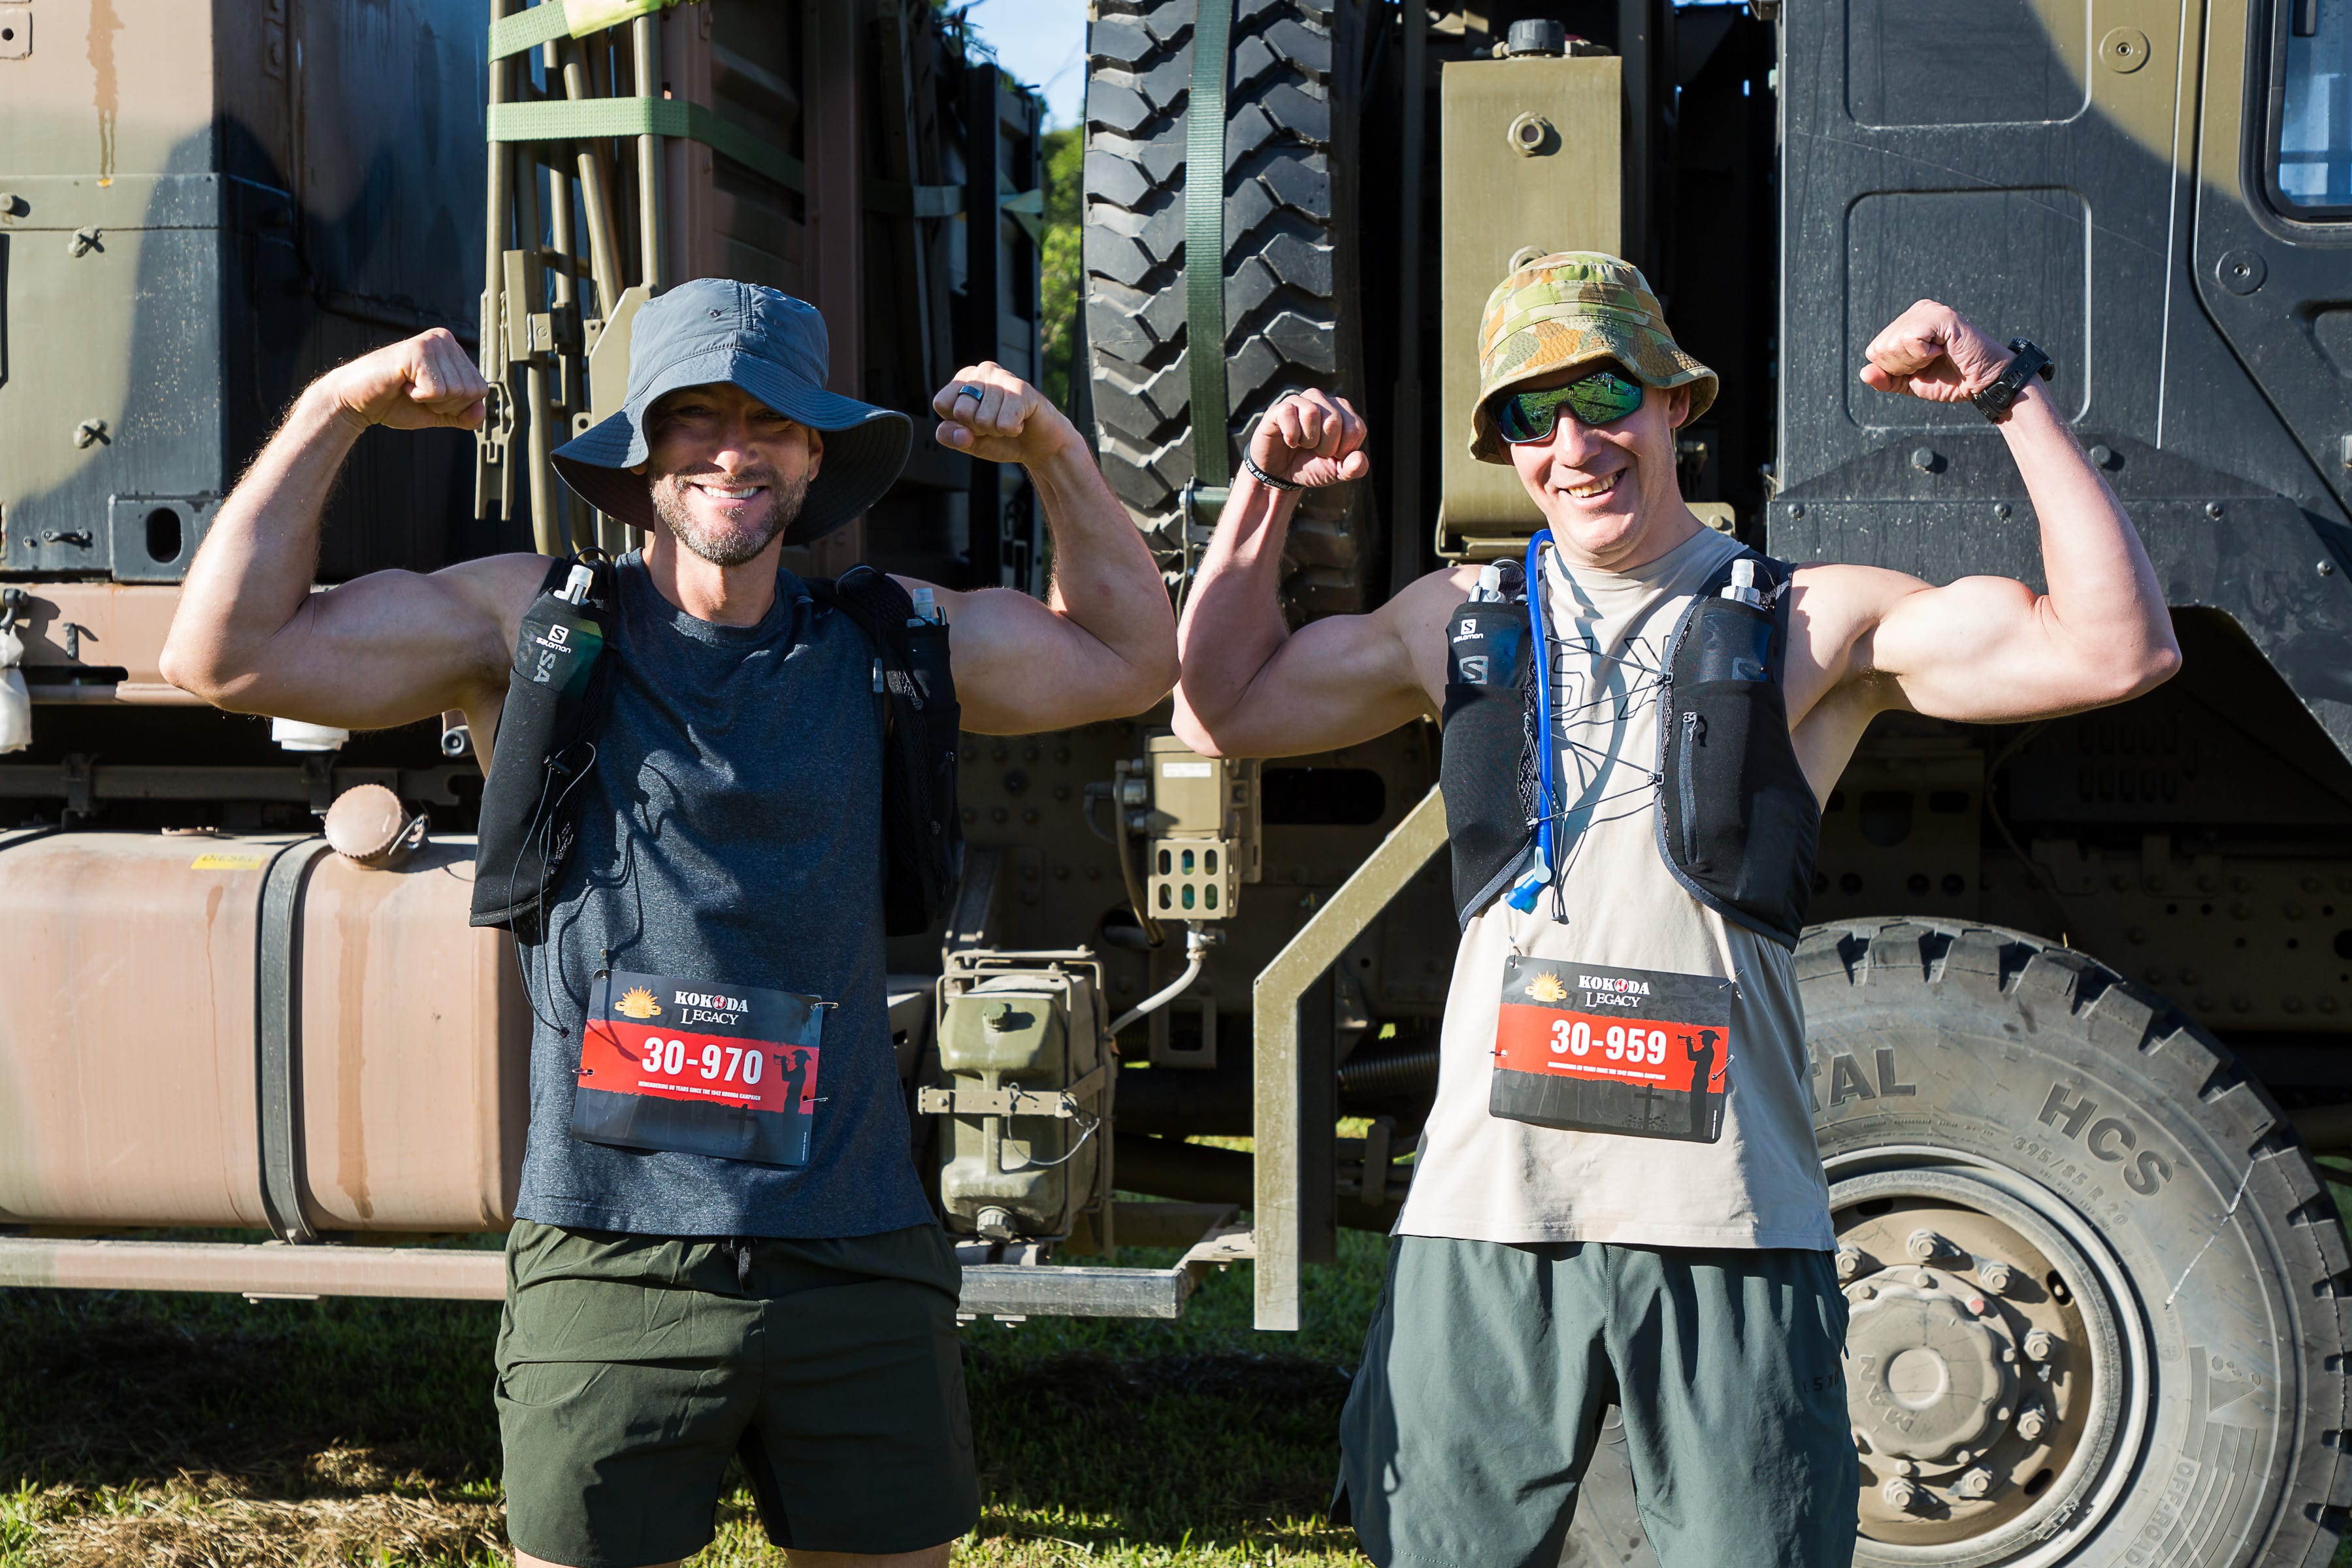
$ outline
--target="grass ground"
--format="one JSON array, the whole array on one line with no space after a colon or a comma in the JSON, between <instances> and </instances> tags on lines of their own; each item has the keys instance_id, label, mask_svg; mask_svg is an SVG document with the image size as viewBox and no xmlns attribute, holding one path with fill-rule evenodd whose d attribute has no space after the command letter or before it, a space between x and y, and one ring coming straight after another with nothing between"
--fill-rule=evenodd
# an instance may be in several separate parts
<instances>
[{"instance_id":1,"label":"grass ground","mask_svg":"<svg viewBox=\"0 0 2352 1568\"><path fill-rule=\"evenodd\" d=\"M179 1568L342 1563L445 1568L504 1561L498 1435L489 1398L495 1304L347 1300L250 1303L235 1297L0 1290L0 1566L24 1568ZM1251 1331L1248 1268L1213 1277L1177 1325L1036 1320L1013 1326L975 1321L963 1331L985 1511L958 1563L1008 1568L1069 1563L1213 1568L1360 1563L1351 1533L1326 1521L1339 1404L1379 1285L1383 1240L1349 1233L1339 1266L1309 1270L1307 1331L1285 1336ZM696 1568L772 1563L740 1489L723 1505L720 1534ZM1128 1250L1119 1261L1166 1264L1172 1255Z\"/></svg>"},{"instance_id":2,"label":"grass ground","mask_svg":"<svg viewBox=\"0 0 2352 1568\"><path fill-rule=\"evenodd\" d=\"M247 1304L242 1298L0 1290L0 1568L227 1568L362 1564L374 1568L485 1568L505 1561L498 1436L489 1398L495 1305L346 1300ZM1286 1336L1252 1331L1247 1268L1212 1277L1179 1324L1038 1320L1013 1326L977 1321L963 1331L984 1517L958 1552L958 1568L1036 1568L1079 1563L1108 1568L1362 1568L1351 1532L1327 1521L1338 1412L1379 1284L1384 1240L1347 1232L1339 1265L1307 1270L1305 1332ZM720 1534L693 1568L773 1567L740 1489L722 1503ZM1129 1250L1120 1261L1165 1265L1174 1254ZM2335 1568L2352 1568L2350 1542Z\"/></svg>"}]
</instances>

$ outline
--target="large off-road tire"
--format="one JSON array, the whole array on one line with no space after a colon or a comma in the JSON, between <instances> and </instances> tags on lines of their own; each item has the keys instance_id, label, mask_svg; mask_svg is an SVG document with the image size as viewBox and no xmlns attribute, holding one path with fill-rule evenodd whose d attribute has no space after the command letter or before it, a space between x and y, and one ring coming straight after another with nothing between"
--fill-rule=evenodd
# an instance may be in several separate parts
<instances>
[{"instance_id":1,"label":"large off-road tire","mask_svg":"<svg viewBox=\"0 0 2352 1568\"><path fill-rule=\"evenodd\" d=\"M1293 389L1321 386L1362 404L1362 360L1355 250L1355 126L1367 0L1234 0L1224 153L1224 254L1221 260L1229 411L1224 437L1237 474L1243 437L1275 399ZM1099 456L1103 469L1174 583L1188 556L1180 517L1183 489L1194 478L1184 250L1186 155L1196 0L1100 0L1091 26L1084 178L1086 338ZM1297 614L1314 615L1362 610L1376 552L1370 486L1356 482L1307 495L1291 525L1284 588Z\"/></svg>"},{"instance_id":2,"label":"large off-road tire","mask_svg":"<svg viewBox=\"0 0 2352 1568\"><path fill-rule=\"evenodd\" d=\"M2151 993L2085 956L2016 931L1927 921L1843 923L1810 931L1798 952L1821 1142L1853 1317L1847 1354L1850 1406L1865 1442L1858 1564L2008 1568L2319 1568L2332 1557L2352 1491L2344 1449L2347 1415L2345 1234L2316 1173L2276 1106L2215 1041ZM1577 1529L1569 1561L1616 1566L1654 1561L1622 1531L1631 1488L1621 1448L1604 1444L1587 1483L1597 1505ZM1914 1465L1907 1504L1889 1500L1898 1458ZM1980 1466L1987 1495L1970 1500L1960 1482ZM2029 1439L2025 1412L2037 1407L2043 1433Z\"/></svg>"}]
</instances>

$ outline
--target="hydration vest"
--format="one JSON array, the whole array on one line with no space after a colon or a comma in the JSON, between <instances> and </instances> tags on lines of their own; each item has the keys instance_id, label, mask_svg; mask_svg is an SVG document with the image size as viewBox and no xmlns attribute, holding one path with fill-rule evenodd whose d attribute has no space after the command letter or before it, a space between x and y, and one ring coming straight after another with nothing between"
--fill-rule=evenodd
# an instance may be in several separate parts
<instances>
[{"instance_id":1,"label":"hydration vest","mask_svg":"<svg viewBox=\"0 0 2352 1568\"><path fill-rule=\"evenodd\" d=\"M509 680L481 800L471 925L511 928L526 940L539 934L542 906L577 840L581 792L618 678L617 660L602 657L619 630L617 574L611 562L599 559L554 563L520 627ZM803 579L817 605L838 609L861 630L874 653L875 688L884 723L883 876L886 933L897 937L928 931L946 907L961 874L963 846L956 785L960 718L944 621L919 619L908 594L887 574L861 564L837 579ZM589 574L586 593L575 602L562 591L576 568Z\"/></svg>"},{"instance_id":2,"label":"hydration vest","mask_svg":"<svg viewBox=\"0 0 2352 1568\"><path fill-rule=\"evenodd\" d=\"M1692 897L1726 918L1793 950L1804 924L1818 850L1821 807L1794 752L1784 696L1790 566L1744 550L1711 576L1675 624L1664 663L1656 769L1658 848L1667 869ZM1500 601L1466 600L1451 617L1440 782L1447 814L1457 920L1464 925L1516 880L1535 856L1539 815L1538 751L1537 694L1525 573L1507 562ZM1754 563L1765 605L1721 596L1740 560Z\"/></svg>"}]
</instances>

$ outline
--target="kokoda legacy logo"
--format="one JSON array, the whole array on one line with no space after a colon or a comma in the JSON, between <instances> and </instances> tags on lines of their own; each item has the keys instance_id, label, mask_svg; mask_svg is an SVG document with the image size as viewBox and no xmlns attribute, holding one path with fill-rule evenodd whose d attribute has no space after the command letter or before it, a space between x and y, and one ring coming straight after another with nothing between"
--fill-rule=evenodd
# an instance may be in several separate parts
<instances>
[{"instance_id":1,"label":"kokoda legacy logo","mask_svg":"<svg viewBox=\"0 0 2352 1568\"><path fill-rule=\"evenodd\" d=\"M1626 994L1651 995L1651 987L1646 982L1622 976L1586 974L1579 974L1578 986L1588 991L1608 991Z\"/></svg>"},{"instance_id":2,"label":"kokoda legacy logo","mask_svg":"<svg viewBox=\"0 0 2352 1568\"><path fill-rule=\"evenodd\" d=\"M711 1022L731 1026L739 1024L752 1006L749 1000L722 994L704 994L680 990L674 993L673 1002L681 1011L681 1023Z\"/></svg>"}]
</instances>

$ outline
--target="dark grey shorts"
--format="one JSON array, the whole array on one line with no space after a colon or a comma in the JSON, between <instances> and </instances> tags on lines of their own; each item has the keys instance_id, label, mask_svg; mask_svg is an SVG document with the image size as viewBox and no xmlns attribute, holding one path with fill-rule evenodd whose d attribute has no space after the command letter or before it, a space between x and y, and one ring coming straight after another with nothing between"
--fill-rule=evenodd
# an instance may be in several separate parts
<instances>
[{"instance_id":1,"label":"dark grey shorts","mask_svg":"<svg viewBox=\"0 0 2352 1568\"><path fill-rule=\"evenodd\" d=\"M961 1278L950 1246L935 1225L839 1240L753 1240L747 1259L733 1243L572 1230L520 1221L509 1237L509 1291L497 1356L509 1537L530 1555L579 1568L624 1568L689 1556L713 1538L718 1492L729 1460L741 1458L770 1539L780 1547L877 1554L919 1551L961 1536L977 1521L979 1501L955 1320Z\"/></svg>"},{"instance_id":2,"label":"dark grey shorts","mask_svg":"<svg viewBox=\"0 0 2352 1568\"><path fill-rule=\"evenodd\" d=\"M1663 1568L1847 1568L1854 1548L1858 1477L1841 1363L1847 1313L1828 1254L1799 1250L1647 1249L1597 1244L1514 1245L1403 1236L1392 1239L1387 1282L1342 1418L1341 1494L1367 1553L1384 1568L1555 1568L1607 1405L1620 1405L1642 1521Z\"/></svg>"}]
</instances>

